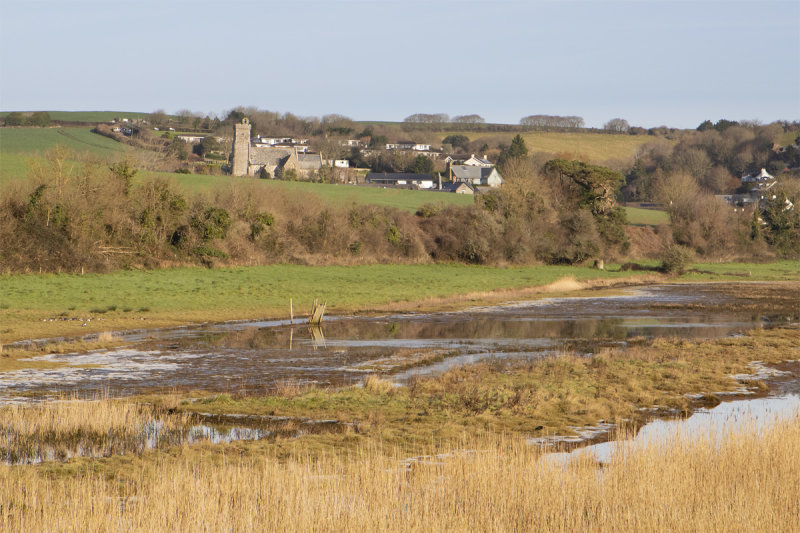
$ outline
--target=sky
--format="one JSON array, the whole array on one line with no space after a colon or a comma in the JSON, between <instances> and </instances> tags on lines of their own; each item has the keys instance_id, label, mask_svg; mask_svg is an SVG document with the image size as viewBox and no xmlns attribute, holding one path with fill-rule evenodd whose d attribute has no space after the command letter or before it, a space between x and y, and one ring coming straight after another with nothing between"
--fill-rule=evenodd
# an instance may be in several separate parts
<instances>
[{"instance_id":1,"label":"sky","mask_svg":"<svg viewBox=\"0 0 800 533\"><path fill-rule=\"evenodd\" d=\"M307 116L337 113L359 120L398 121L414 113L479 114L488 122L517 123L521 117L536 114L583 116L588 126L598 127L617 116L636 126L695 127L704 120L800 120L800 0L629 0L361 1L137 0L0 0L0 111L62 110L179 111L224 115L237 105Z\"/></svg>"}]
</instances>

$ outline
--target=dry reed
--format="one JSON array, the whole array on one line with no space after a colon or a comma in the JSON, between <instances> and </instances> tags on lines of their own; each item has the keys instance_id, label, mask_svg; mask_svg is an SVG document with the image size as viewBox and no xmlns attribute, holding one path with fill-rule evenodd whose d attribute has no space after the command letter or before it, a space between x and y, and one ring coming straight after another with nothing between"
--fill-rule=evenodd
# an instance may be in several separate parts
<instances>
[{"instance_id":1,"label":"dry reed","mask_svg":"<svg viewBox=\"0 0 800 533\"><path fill-rule=\"evenodd\" d=\"M102 456L129 453L139 453L148 448L168 445L180 442L191 418L189 414L171 415L147 405L121 401L102 396L93 400L64 399L60 401L29 405L10 405L0 408L0 461L15 463L36 462L40 460L64 459L75 455Z\"/></svg>"},{"instance_id":2,"label":"dry reed","mask_svg":"<svg viewBox=\"0 0 800 533\"><path fill-rule=\"evenodd\" d=\"M797 531L800 510L800 412L793 418L758 432L748 423L718 441L681 435L644 447L625 447L603 468L587 454L565 465L542 459L540 451L519 439L493 435L466 438L454 449L431 448L431 455L407 461L401 450L389 451L367 444L351 457L325 456L312 458L299 454L282 461L261 456L230 457L205 451L177 456L154 454L127 473L123 485L91 470L66 477L51 477L32 467L0 467L0 528L5 530L180 531L730 531Z\"/></svg>"}]
</instances>

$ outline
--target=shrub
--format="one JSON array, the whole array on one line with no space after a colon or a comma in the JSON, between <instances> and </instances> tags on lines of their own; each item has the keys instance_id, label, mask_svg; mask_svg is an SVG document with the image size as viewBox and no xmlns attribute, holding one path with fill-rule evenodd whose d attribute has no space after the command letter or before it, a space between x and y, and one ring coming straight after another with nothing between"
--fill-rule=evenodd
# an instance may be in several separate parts
<instances>
[{"instance_id":1,"label":"shrub","mask_svg":"<svg viewBox=\"0 0 800 533\"><path fill-rule=\"evenodd\" d=\"M692 249L678 244L671 244L665 248L662 254L662 263L661 267L664 272L668 273L683 274L688 266L694 260L694 253Z\"/></svg>"},{"instance_id":2,"label":"shrub","mask_svg":"<svg viewBox=\"0 0 800 533\"><path fill-rule=\"evenodd\" d=\"M215 239L224 239L231 224L231 217L225 209L217 207L210 207L201 215L197 215L192 218L191 224L200 234L204 241Z\"/></svg>"}]
</instances>

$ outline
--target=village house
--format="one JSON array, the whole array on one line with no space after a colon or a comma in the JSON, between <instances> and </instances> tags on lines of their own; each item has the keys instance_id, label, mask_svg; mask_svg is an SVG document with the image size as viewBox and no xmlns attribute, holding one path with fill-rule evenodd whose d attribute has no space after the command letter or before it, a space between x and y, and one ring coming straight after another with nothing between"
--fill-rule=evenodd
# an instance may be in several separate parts
<instances>
[{"instance_id":1,"label":"village house","mask_svg":"<svg viewBox=\"0 0 800 533\"><path fill-rule=\"evenodd\" d=\"M385 150L408 150L420 152L431 152L431 144L416 143L412 141L402 141L398 143L390 143L385 145Z\"/></svg>"},{"instance_id":2,"label":"village house","mask_svg":"<svg viewBox=\"0 0 800 533\"><path fill-rule=\"evenodd\" d=\"M741 180L743 184L752 184L752 188L748 192L743 194L722 195L715 196L735 207L742 207L756 205L767 200L776 198L771 189L777 185L778 181L763 168L762 168L759 174L749 174L742 177ZM788 209L793 207L791 204Z\"/></svg>"},{"instance_id":3,"label":"village house","mask_svg":"<svg viewBox=\"0 0 800 533\"><path fill-rule=\"evenodd\" d=\"M475 189L470 185L464 182L450 182L442 184L440 190L444 192L448 192L458 194L464 194L475 195Z\"/></svg>"},{"instance_id":4,"label":"village house","mask_svg":"<svg viewBox=\"0 0 800 533\"><path fill-rule=\"evenodd\" d=\"M174 138L180 140L189 144L197 144L203 141L204 135L180 134L182 135L176 135Z\"/></svg>"},{"instance_id":5,"label":"village house","mask_svg":"<svg viewBox=\"0 0 800 533\"><path fill-rule=\"evenodd\" d=\"M471 166L488 167L492 167L495 165L487 159L485 155L481 158L477 157L472 153L469 159L465 159L457 155L451 154L444 157L444 162L448 165L454 164Z\"/></svg>"},{"instance_id":6,"label":"village house","mask_svg":"<svg viewBox=\"0 0 800 533\"><path fill-rule=\"evenodd\" d=\"M434 189L435 180L433 176L429 174L399 173L377 173L371 172L366 175L365 183L380 185L387 187L393 187L419 189Z\"/></svg>"},{"instance_id":7,"label":"village house","mask_svg":"<svg viewBox=\"0 0 800 533\"><path fill-rule=\"evenodd\" d=\"M501 186L504 180L494 167L473 166L465 165L451 165L449 170L450 182L462 182L476 187L480 186L494 188Z\"/></svg>"}]
</instances>

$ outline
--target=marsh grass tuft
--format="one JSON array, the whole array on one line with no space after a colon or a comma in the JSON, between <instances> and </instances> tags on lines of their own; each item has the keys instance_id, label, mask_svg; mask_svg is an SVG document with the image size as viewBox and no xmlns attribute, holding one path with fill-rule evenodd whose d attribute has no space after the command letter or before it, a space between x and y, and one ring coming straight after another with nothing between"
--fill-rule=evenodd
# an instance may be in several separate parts
<instances>
[{"instance_id":1,"label":"marsh grass tuft","mask_svg":"<svg viewBox=\"0 0 800 533\"><path fill-rule=\"evenodd\" d=\"M388 394L393 391L394 387L392 382L389 380L383 379L376 375L372 374L366 378L363 384L365 390L373 394L384 395Z\"/></svg>"}]
</instances>

